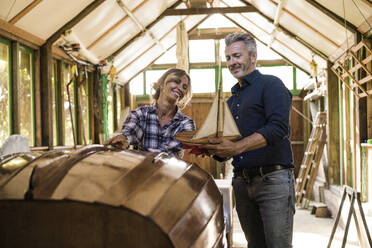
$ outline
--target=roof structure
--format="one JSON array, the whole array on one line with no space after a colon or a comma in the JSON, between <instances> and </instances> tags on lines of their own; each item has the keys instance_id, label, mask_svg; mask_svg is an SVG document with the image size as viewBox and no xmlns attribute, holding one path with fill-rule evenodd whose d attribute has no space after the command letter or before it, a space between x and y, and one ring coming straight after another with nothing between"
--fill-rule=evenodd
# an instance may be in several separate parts
<instances>
[{"instance_id":1,"label":"roof structure","mask_svg":"<svg viewBox=\"0 0 372 248\"><path fill-rule=\"evenodd\" d=\"M370 35L372 23L372 2L368 0L246 0L145 0L33 0L2 0L0 4L0 25L14 29L18 32L27 32L35 45L41 45L46 42L62 45L68 43L80 43L78 58L96 64L103 60L107 60L116 67L116 80L120 83L125 84L138 74L147 68L157 59L176 44L176 26L182 20L189 34L197 35L196 29L214 15L221 15L234 25L230 30L238 29L249 32L258 40L279 54L290 63L306 72L311 73L311 61L314 59L320 69L327 67L327 60L334 62L344 54L346 50L356 44L359 39ZM229 30L215 28L214 35L223 34Z\"/></svg>"}]
</instances>

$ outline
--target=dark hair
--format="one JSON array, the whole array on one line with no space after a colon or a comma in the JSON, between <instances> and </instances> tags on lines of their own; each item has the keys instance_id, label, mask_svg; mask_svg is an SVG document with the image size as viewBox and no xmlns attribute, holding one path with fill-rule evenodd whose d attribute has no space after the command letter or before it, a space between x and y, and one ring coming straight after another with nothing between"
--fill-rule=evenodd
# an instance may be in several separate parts
<instances>
[{"instance_id":1,"label":"dark hair","mask_svg":"<svg viewBox=\"0 0 372 248\"><path fill-rule=\"evenodd\" d=\"M191 99L192 95L191 90L191 81L190 77L187 73L187 72L181 69L173 68L171 68L164 73L152 87L155 91L156 92L152 95L153 99L158 100L160 95L160 92L162 87L160 86L164 86L171 80L179 80L181 77L186 76L188 80L189 84L189 86L186 93L182 99L177 103L177 106L181 109L185 107Z\"/></svg>"},{"instance_id":2,"label":"dark hair","mask_svg":"<svg viewBox=\"0 0 372 248\"><path fill-rule=\"evenodd\" d=\"M249 54L250 54L253 52L257 52L257 47L255 39L249 34L247 33L232 33L234 34L230 34L225 37L225 41L226 47L231 45L231 44L239 41L243 41L245 44Z\"/></svg>"}]
</instances>

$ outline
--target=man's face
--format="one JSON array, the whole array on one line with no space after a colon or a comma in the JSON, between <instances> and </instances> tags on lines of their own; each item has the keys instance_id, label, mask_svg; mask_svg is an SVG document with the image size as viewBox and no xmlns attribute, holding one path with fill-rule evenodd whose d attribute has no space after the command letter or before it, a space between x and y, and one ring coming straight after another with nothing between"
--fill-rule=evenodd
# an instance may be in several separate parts
<instances>
[{"instance_id":1,"label":"man's face","mask_svg":"<svg viewBox=\"0 0 372 248\"><path fill-rule=\"evenodd\" d=\"M250 54L248 53L248 49L243 41L237 41L226 47L225 51L226 61L228 67L231 73L235 78L240 79L252 72L255 69L256 65L257 54L258 53L254 52Z\"/></svg>"}]
</instances>

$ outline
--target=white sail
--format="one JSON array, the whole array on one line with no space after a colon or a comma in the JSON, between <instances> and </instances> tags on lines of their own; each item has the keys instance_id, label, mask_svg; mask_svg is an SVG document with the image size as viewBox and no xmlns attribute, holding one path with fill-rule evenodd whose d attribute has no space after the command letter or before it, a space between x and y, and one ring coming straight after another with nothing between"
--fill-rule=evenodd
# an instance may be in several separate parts
<instances>
[{"instance_id":1,"label":"white sail","mask_svg":"<svg viewBox=\"0 0 372 248\"><path fill-rule=\"evenodd\" d=\"M213 134L216 134L217 130L217 117L218 99L218 95L214 100L212 104L211 108L206 119L201 127L197 132L192 139L199 139L204 138Z\"/></svg>"},{"instance_id":2,"label":"white sail","mask_svg":"<svg viewBox=\"0 0 372 248\"><path fill-rule=\"evenodd\" d=\"M224 118L223 125L224 123L223 130L223 136L233 136L240 135L240 133L237 127L236 123L234 119L226 102L224 102Z\"/></svg>"}]
</instances>

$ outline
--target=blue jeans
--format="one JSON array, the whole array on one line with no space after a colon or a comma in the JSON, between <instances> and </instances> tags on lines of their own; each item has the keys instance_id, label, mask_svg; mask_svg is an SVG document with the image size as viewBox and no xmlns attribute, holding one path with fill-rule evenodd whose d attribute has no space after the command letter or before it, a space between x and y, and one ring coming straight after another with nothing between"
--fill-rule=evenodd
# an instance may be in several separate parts
<instances>
[{"instance_id":1,"label":"blue jeans","mask_svg":"<svg viewBox=\"0 0 372 248\"><path fill-rule=\"evenodd\" d=\"M251 178L244 178L240 176L234 177L232 181L236 202L236 208L240 223L248 243L248 248L288 248L292 247L293 226L293 219L295 211L295 203L294 180L292 169L285 169L272 172L264 175Z\"/></svg>"}]
</instances>

